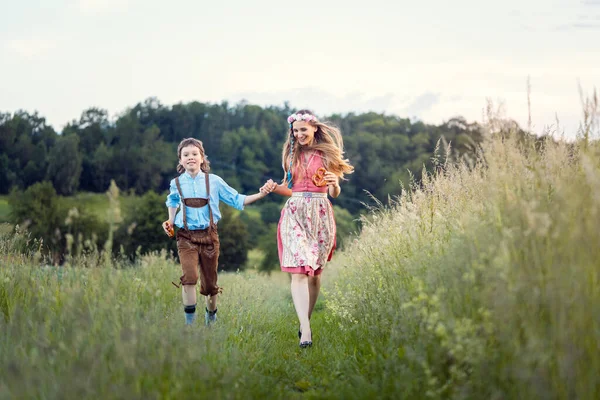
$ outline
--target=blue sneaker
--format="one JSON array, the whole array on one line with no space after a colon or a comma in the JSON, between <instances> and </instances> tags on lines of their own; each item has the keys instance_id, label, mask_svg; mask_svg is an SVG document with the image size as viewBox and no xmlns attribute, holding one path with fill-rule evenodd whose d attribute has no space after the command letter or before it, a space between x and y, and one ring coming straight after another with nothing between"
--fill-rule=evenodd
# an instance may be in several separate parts
<instances>
[{"instance_id":1,"label":"blue sneaker","mask_svg":"<svg viewBox=\"0 0 600 400\"><path fill-rule=\"evenodd\" d=\"M207 309L206 308L205 317L205 325L208 326L212 325L212 324L216 323L217 319L217 309L213 310L215 311L210 311Z\"/></svg>"}]
</instances>

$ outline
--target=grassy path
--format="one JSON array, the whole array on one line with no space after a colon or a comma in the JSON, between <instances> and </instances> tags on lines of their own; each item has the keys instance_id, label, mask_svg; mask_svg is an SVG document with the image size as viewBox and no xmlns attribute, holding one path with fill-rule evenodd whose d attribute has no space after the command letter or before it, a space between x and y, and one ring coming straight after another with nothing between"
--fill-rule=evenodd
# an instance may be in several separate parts
<instances>
[{"instance_id":1,"label":"grassy path","mask_svg":"<svg viewBox=\"0 0 600 400\"><path fill-rule=\"evenodd\" d=\"M209 329L199 324L189 329L184 326L179 293L169 282L177 275L176 266L161 260L153 260L147 265L134 269L112 270L54 269L17 265L0 268L0 329L3 333L0 343L0 369L4 372L0 378L0 398L181 398L187 396L206 398L357 398L370 397L358 367L360 359L360 344L348 334L344 334L324 309L324 299L318 302L313 319L314 345L311 349L299 349L296 320L286 275L277 273L269 277L251 272L221 275L220 284L226 289L220 300L218 324Z\"/></svg>"}]
</instances>

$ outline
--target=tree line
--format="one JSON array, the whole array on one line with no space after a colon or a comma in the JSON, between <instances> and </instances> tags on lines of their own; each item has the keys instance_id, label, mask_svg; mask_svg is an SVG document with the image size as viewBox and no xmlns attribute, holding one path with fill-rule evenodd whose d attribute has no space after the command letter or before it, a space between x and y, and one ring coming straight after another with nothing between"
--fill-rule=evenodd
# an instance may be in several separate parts
<instances>
[{"instance_id":1,"label":"tree line","mask_svg":"<svg viewBox=\"0 0 600 400\"><path fill-rule=\"evenodd\" d=\"M228 103L212 104L195 102L165 106L153 97L126 110L112 122L106 110L91 108L84 111L79 118L68 123L61 132L56 132L39 114L20 111L13 113L0 113L0 193L8 193L12 188L25 189L37 182L49 180L60 195L71 195L79 191L105 192L113 178L121 190L142 194L150 190L160 193L168 187L168 183L176 174L176 146L182 138L194 137L203 141L213 172L221 176L232 186L244 193L256 191L267 178L282 179L281 148L287 133L286 117L293 111L289 106L264 108L242 102L231 107ZM352 213L359 211L362 202L369 202L367 192L380 199L401 192L401 182L408 184L410 170L418 178L424 165L429 165L437 142L442 136L460 153L469 152L483 137L478 123L468 123L462 118L454 118L440 125L432 125L395 116L375 113L332 115L325 118L340 126L344 136L346 155L357 169L344 186L344 195L335 202Z\"/></svg>"},{"instance_id":2,"label":"tree line","mask_svg":"<svg viewBox=\"0 0 600 400\"><path fill-rule=\"evenodd\" d=\"M107 193L112 180L121 192L140 196L139 208L133 216L148 208L148 215L159 214L156 222L165 216L163 195L176 172L177 159L176 148L182 138L194 137L203 141L212 171L242 193L254 193L269 178L280 180L283 176L281 164L281 149L288 131L287 116L294 111L289 105L262 107L242 102L234 105L193 102L165 106L157 98L148 98L111 119L105 109L89 108L58 132L37 112L0 113L0 194L11 193L13 207L12 222L19 223L38 206L27 203L29 195L40 201L40 197L69 196L83 192ZM437 143L442 139L452 144L453 151L459 155L473 152L484 136L480 124L470 123L460 117L453 118L437 126L392 115L370 112L338 114L323 117L341 128L347 156L356 169L343 185L343 195L332 201L348 221L356 217L373 198L384 200L401 192L402 186L419 179L423 167L430 167ZM261 235L271 233L278 216L277 211L282 199L277 196L268 196L262 203L260 221L252 221L244 213L239 218L248 230L259 229L250 236L247 248L258 247ZM156 250L165 244L149 237L151 228L138 220L122 222L121 243L127 243L127 252ZM63 230L76 229L64 225L65 217L76 205L66 203L38 234L50 241L59 225ZM79 210L76 218L91 226L99 224L89 214ZM58 254L66 252L67 240L56 241ZM53 214L41 208L39 218L47 219Z\"/></svg>"}]
</instances>

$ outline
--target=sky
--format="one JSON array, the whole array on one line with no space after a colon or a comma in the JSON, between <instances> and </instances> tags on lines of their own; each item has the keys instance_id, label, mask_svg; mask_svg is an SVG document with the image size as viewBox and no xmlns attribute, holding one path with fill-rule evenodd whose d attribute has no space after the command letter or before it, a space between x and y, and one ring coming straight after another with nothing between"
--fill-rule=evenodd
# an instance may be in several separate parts
<instances>
[{"instance_id":1,"label":"sky","mask_svg":"<svg viewBox=\"0 0 600 400\"><path fill-rule=\"evenodd\" d=\"M600 86L600 0L454 0L422 0L318 1L286 2L271 0L240 1L75 0L18 1L0 0L0 112L36 111L58 130L92 106L104 109L113 117L152 96L166 106L194 101L235 104L242 100L262 106L281 106L287 101L294 108L309 108L319 116L373 111L438 125L458 115L472 122L482 122L488 100L526 128L531 109L532 130L540 134L548 131L574 138L582 115L580 89L586 97ZM531 104L528 108L528 80Z\"/></svg>"}]
</instances>

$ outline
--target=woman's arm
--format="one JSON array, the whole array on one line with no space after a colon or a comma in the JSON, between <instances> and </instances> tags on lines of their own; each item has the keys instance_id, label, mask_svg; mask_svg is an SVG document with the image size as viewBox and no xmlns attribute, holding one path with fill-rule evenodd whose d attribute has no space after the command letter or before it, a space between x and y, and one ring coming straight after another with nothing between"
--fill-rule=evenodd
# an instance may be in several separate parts
<instances>
[{"instance_id":1,"label":"woman's arm","mask_svg":"<svg viewBox=\"0 0 600 400\"><path fill-rule=\"evenodd\" d=\"M328 193L332 198L336 198L340 195L341 191L341 187L339 185L339 177L331 172L326 172L324 176L324 178L327 183L328 189Z\"/></svg>"},{"instance_id":2,"label":"woman's arm","mask_svg":"<svg viewBox=\"0 0 600 400\"><path fill-rule=\"evenodd\" d=\"M273 188L273 193L275 193L284 196L288 196L288 197L292 195L292 190L285 185L276 185L274 189Z\"/></svg>"}]
</instances>

